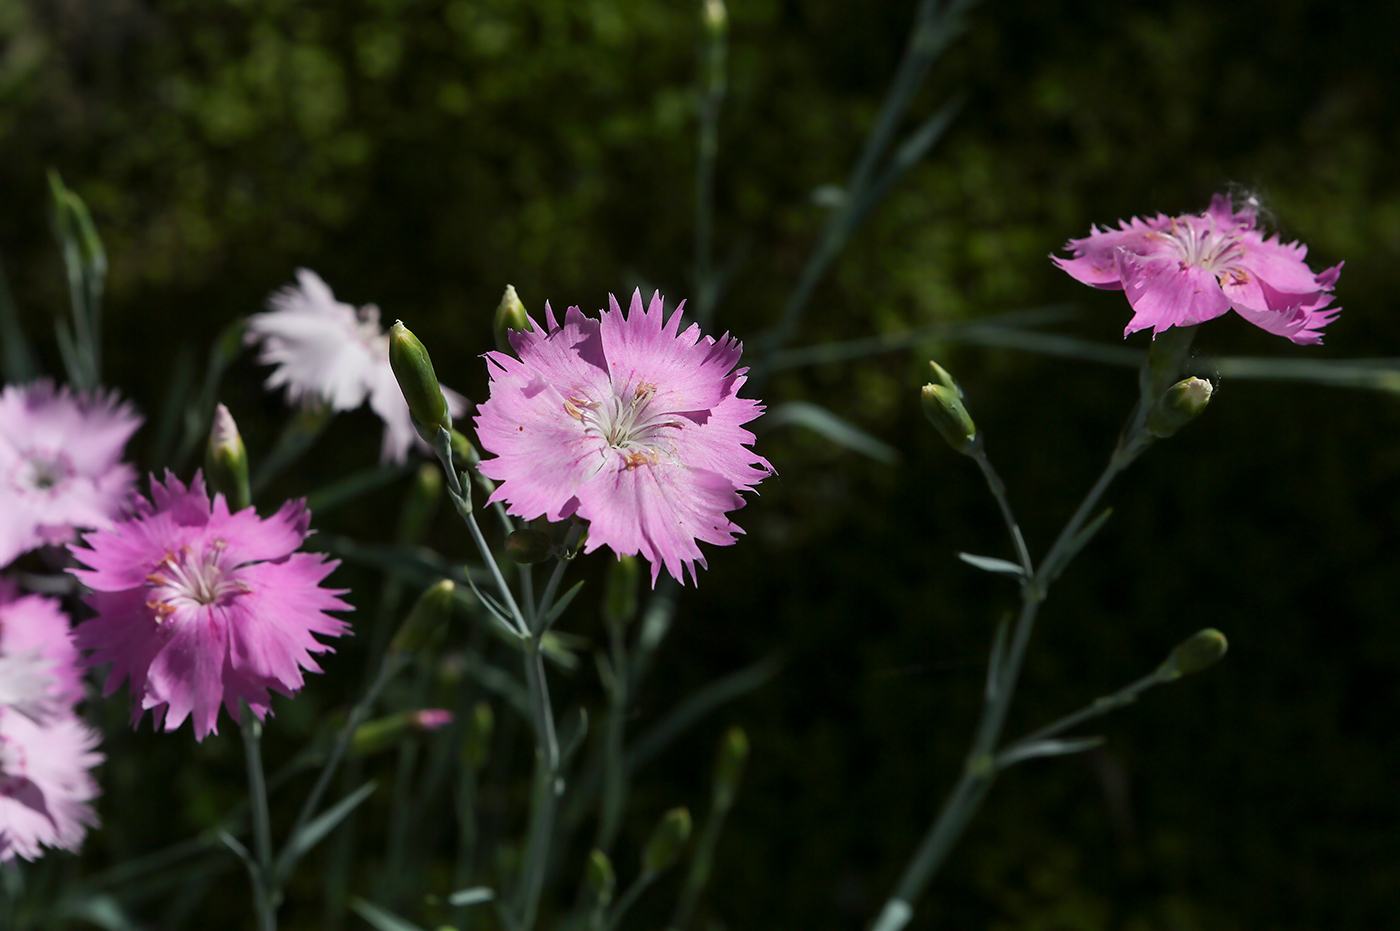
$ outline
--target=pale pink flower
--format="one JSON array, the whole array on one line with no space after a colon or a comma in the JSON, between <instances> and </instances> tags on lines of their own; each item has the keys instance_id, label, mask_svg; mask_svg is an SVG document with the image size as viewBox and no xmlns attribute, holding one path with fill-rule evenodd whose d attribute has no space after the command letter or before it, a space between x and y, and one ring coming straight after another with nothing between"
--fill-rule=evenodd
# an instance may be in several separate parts
<instances>
[{"instance_id":1,"label":"pale pink flower","mask_svg":"<svg viewBox=\"0 0 1400 931\"><path fill-rule=\"evenodd\" d=\"M69 620L56 599L37 594L22 595L12 583L0 577L0 704L13 707L38 721L69 710L84 697L78 653L71 639Z\"/></svg>"},{"instance_id":2,"label":"pale pink flower","mask_svg":"<svg viewBox=\"0 0 1400 931\"><path fill-rule=\"evenodd\" d=\"M75 538L75 528L106 528L124 512L130 498L136 477L133 467L120 461L127 441L142 422L129 403L119 402L115 392L75 394L65 387L56 391L51 381L41 380L25 385L6 385L0 399L0 567L27 551L48 544L63 544Z\"/></svg>"},{"instance_id":3,"label":"pale pink flower","mask_svg":"<svg viewBox=\"0 0 1400 931\"><path fill-rule=\"evenodd\" d=\"M731 337L701 337L698 324L680 332L681 307L663 324L663 301L658 292L644 312L640 293L634 293L627 317L613 298L597 320L570 306L562 326L546 303L546 328L531 321L532 332L512 331L510 339L520 359L498 352L487 353L492 392L474 420L482 447L497 457L481 463L481 472L501 483L489 500L509 502L509 512L528 520L542 516L558 521L575 515L589 522L586 552L606 546L619 554L639 554L651 562L653 585L663 564L672 577L683 582L683 566L696 578L695 564L707 565L697 542L728 546L742 530L725 515L745 503L741 496L773 471L767 461L748 448L756 438L742 426L764 410L758 401L737 397L748 369L735 369L743 347Z\"/></svg>"},{"instance_id":4,"label":"pale pink flower","mask_svg":"<svg viewBox=\"0 0 1400 931\"><path fill-rule=\"evenodd\" d=\"M248 317L244 341L260 344L258 362L277 366L265 383L269 391L285 386L288 403L303 405L325 403L338 412L356 409L366 401L385 424L380 461L403 462L411 445L428 449L414 430L408 408L389 364L388 338L380 323L379 308L372 304L359 308L336 300L328 285L312 270L297 269L298 284L286 286L268 297L268 310ZM469 403L463 396L445 387L442 392L454 417L463 415Z\"/></svg>"},{"instance_id":5,"label":"pale pink flower","mask_svg":"<svg viewBox=\"0 0 1400 931\"><path fill-rule=\"evenodd\" d=\"M1057 265L1080 282L1104 289L1124 290L1135 313L1124 334L1151 327L1155 335L1171 327L1195 325L1222 315L1232 309L1260 328L1300 344L1321 343L1321 331L1342 309L1330 306L1342 263L1316 274L1305 264L1306 247L1299 243L1282 243L1276 235L1266 238L1257 227L1257 208L1252 201L1235 210L1228 195L1216 195L1204 214L1121 221L1119 230L1092 228L1089 237L1069 241L1064 248L1074 253L1070 260L1052 256Z\"/></svg>"},{"instance_id":6,"label":"pale pink flower","mask_svg":"<svg viewBox=\"0 0 1400 931\"><path fill-rule=\"evenodd\" d=\"M104 690L109 695L129 678L135 724L150 709L157 727L171 731L190 716L198 740L215 731L220 704L237 720L241 698L260 719L270 711L270 689L289 696L304 685L303 671L320 672L311 654L330 650L312 634L333 637L347 633L348 624L323 612L351 608L319 583L339 564L318 554L296 552L308 534L310 515L302 500L286 502L272 517L261 519L252 507L231 514L222 493L211 502L199 473L188 488L168 472L164 484L151 478L151 501L138 497L136 517L83 537L87 547L69 547L75 558L91 568L69 570L94 591L85 598L98 615L76 626L76 646L89 653L88 665L112 664Z\"/></svg>"},{"instance_id":7,"label":"pale pink flower","mask_svg":"<svg viewBox=\"0 0 1400 931\"><path fill-rule=\"evenodd\" d=\"M19 857L30 860L38 859L44 846L75 850L80 846L88 827L96 825L98 819L89 803L98 793L98 786L89 771L104 759L95 749L100 737L72 714L40 724L11 708L0 708L0 863Z\"/></svg>"}]
</instances>

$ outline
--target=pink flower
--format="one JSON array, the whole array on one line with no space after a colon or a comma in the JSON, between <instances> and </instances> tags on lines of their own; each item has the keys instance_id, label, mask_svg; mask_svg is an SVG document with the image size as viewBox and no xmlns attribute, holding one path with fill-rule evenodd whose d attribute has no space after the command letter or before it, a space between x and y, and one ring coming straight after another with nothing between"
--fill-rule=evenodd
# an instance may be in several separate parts
<instances>
[{"instance_id":1,"label":"pink flower","mask_svg":"<svg viewBox=\"0 0 1400 931\"><path fill-rule=\"evenodd\" d=\"M52 381L40 380L24 386L10 385L0 395L0 529L0 567L27 551L46 544L66 543L74 538L74 528L106 528L125 510L135 482L135 470L120 461L125 444L142 422L129 403L119 403L114 392L75 395L66 387L55 391Z\"/></svg>"},{"instance_id":2,"label":"pink flower","mask_svg":"<svg viewBox=\"0 0 1400 931\"><path fill-rule=\"evenodd\" d=\"M89 771L104 759L96 750L98 735L71 714L41 725L11 708L0 708L0 863L18 856L29 860L38 859L44 846L75 850L80 846L88 827L97 824L97 818L89 803L98 793L98 786Z\"/></svg>"},{"instance_id":3,"label":"pink flower","mask_svg":"<svg viewBox=\"0 0 1400 931\"><path fill-rule=\"evenodd\" d=\"M149 708L158 727L174 731L190 716L198 740L216 731L220 702L236 720L240 698L262 719L270 710L269 688L289 696L304 685L302 670L320 672L311 654L330 650L311 635L341 636L349 626L323 612L351 608L319 583L339 564L320 555L295 552L307 536L310 516L303 501L288 501L271 518L260 519L252 507L232 514L221 494L210 500L200 473L188 489L169 472L163 485L151 477L151 501L137 497L137 516L108 530L85 534L87 548L69 547L74 556L91 568L69 570L94 591L85 599L98 615L78 625L74 637L79 648L89 652L88 665L113 664L104 688L107 695L129 678L135 725Z\"/></svg>"},{"instance_id":4,"label":"pink flower","mask_svg":"<svg viewBox=\"0 0 1400 931\"><path fill-rule=\"evenodd\" d=\"M71 640L68 619L55 599L36 594L20 595L16 587L5 579L0 579L0 705L13 706L28 716L41 719L69 710L84 697L78 653Z\"/></svg>"},{"instance_id":5,"label":"pink flower","mask_svg":"<svg viewBox=\"0 0 1400 931\"><path fill-rule=\"evenodd\" d=\"M512 331L511 342L520 358L497 352L487 353L491 378L490 399L480 405L476 423L480 444L497 458L481 462L482 473L501 483L490 499L508 501L511 515L560 520L575 515L589 522L586 552L606 545L619 554L640 554L651 562L653 585L663 564L672 577L683 582L683 565L696 578L695 563L706 566L697 541L728 546L742 530L724 515L746 503L738 492L747 491L773 471L767 461L748 448L755 436L742 426L764 410L758 401L737 397L748 369L735 369L743 348L732 338L701 337L697 324L680 333L681 307L663 324L663 301L658 292L644 313L640 293L634 293L627 317L610 295L610 309L594 320L570 306L562 327L546 304L546 329L531 321L533 332Z\"/></svg>"},{"instance_id":6,"label":"pink flower","mask_svg":"<svg viewBox=\"0 0 1400 931\"><path fill-rule=\"evenodd\" d=\"M289 404L325 403L338 412L359 408L366 400L385 424L380 461L403 462L411 445L428 448L416 434L407 405L389 364L388 338L380 325L378 307L370 304L357 310L351 305L337 301L328 285L313 271L297 269L298 285L277 290L268 300L269 311L249 316L245 336L247 343L261 343L258 362L277 366L265 384L269 390L285 386ZM444 387L443 394L454 417L464 414L468 403L460 394Z\"/></svg>"},{"instance_id":7,"label":"pink flower","mask_svg":"<svg viewBox=\"0 0 1400 931\"><path fill-rule=\"evenodd\" d=\"M1235 211L1228 195L1216 195L1205 214L1122 221L1118 230L1092 228L1089 237L1069 241L1065 247L1075 256L1069 260L1051 256L1058 266L1079 281L1102 289L1124 289L1135 313L1124 334L1151 327L1155 335L1171 327L1195 325L1233 310L1255 325L1300 344L1321 343L1321 329L1339 315L1341 308L1328 307L1342 264L1314 274L1304 261L1307 249L1300 243L1281 243L1277 235L1267 238L1256 228L1257 208L1251 201Z\"/></svg>"}]
</instances>

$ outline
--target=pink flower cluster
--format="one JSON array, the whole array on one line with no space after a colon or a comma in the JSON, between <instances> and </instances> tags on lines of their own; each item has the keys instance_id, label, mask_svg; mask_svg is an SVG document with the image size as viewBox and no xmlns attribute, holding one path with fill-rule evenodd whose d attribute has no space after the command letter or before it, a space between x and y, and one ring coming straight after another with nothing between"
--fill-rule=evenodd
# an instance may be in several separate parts
<instances>
[{"instance_id":1,"label":"pink flower cluster","mask_svg":"<svg viewBox=\"0 0 1400 931\"><path fill-rule=\"evenodd\" d=\"M510 333L518 358L499 352L487 353L491 379L490 398L480 405L475 427L482 447L497 457L481 462L481 472L501 483L489 500L509 502L509 513L531 520L541 516L557 521L576 516L589 522L586 552L605 546L620 554L641 555L651 563L653 585L663 565L677 581L706 563L698 542L729 546L741 530L725 514L744 505L742 496L773 471L768 462L749 448L756 437L742 426L763 413L759 401L738 397L747 369L735 369L743 349L734 338L701 336L698 324L681 331L682 307L666 320L659 292L644 311L640 293L634 293L627 315L610 295L610 308L593 319L570 306L562 326L546 303L546 326Z\"/></svg>"},{"instance_id":2,"label":"pink flower cluster","mask_svg":"<svg viewBox=\"0 0 1400 931\"><path fill-rule=\"evenodd\" d=\"M98 821L90 803L99 790L90 772L103 758L95 751L100 737L80 720L73 708L83 695L77 653L70 638L68 620L55 600L41 595L22 595L8 582L0 578L0 863L19 857L32 860L40 856L44 847L78 849L88 828Z\"/></svg>"},{"instance_id":3,"label":"pink flower cluster","mask_svg":"<svg viewBox=\"0 0 1400 931\"><path fill-rule=\"evenodd\" d=\"M1307 251L1303 244L1281 242L1277 235L1266 238L1257 226L1258 210L1251 201L1236 209L1227 195L1216 195L1205 214L1170 217L1163 215L1122 221L1118 230L1093 228L1087 238L1070 240L1065 246L1073 258L1051 257L1058 266L1080 282L1104 289L1124 290L1134 312L1124 335L1150 327L1156 335L1171 327L1195 325L1220 316L1232 309L1251 323L1300 345L1321 343L1321 331L1342 309L1330 306L1342 263L1315 274L1305 262Z\"/></svg>"},{"instance_id":4,"label":"pink flower cluster","mask_svg":"<svg viewBox=\"0 0 1400 931\"><path fill-rule=\"evenodd\" d=\"M320 672L311 654L330 650L314 636L338 637L348 631L346 623L323 612L351 609L336 596L344 592L322 588L319 583L339 564L317 554L296 552L308 535L310 515L303 501L288 501L272 517L261 519L252 507L231 513L222 494L210 499L201 474L187 487L168 472L163 483L151 477L151 500L137 496L135 517L84 536L85 547L70 546L73 556L89 568L69 570L93 591L85 599L98 615L75 628L76 646L89 652L88 665L111 663L105 695L129 679L135 724L150 709L157 727L175 731L189 717L198 740L216 731L220 705L237 719L240 699L261 719L270 712L270 690L290 696L304 685L303 671Z\"/></svg>"}]
</instances>

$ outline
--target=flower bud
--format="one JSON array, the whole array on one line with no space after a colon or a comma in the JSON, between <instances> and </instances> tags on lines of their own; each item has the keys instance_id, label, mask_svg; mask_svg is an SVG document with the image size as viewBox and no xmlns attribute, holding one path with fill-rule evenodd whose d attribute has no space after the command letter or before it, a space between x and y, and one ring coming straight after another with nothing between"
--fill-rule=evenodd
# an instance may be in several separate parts
<instances>
[{"instance_id":1,"label":"flower bud","mask_svg":"<svg viewBox=\"0 0 1400 931\"><path fill-rule=\"evenodd\" d=\"M408 406L418 432L429 442L433 441L439 427L451 430L452 420L427 351L419 339L398 320L389 330L390 364Z\"/></svg>"},{"instance_id":2,"label":"flower bud","mask_svg":"<svg viewBox=\"0 0 1400 931\"><path fill-rule=\"evenodd\" d=\"M404 737L437 730L450 724L453 719L451 712L441 709L424 709L397 713L362 725L355 730L352 736L350 751L353 756L362 757L376 753L394 746Z\"/></svg>"},{"instance_id":3,"label":"flower bud","mask_svg":"<svg viewBox=\"0 0 1400 931\"><path fill-rule=\"evenodd\" d=\"M224 494L231 511L240 511L250 506L249 464L245 447L235 422L226 406L220 403L216 408L206 450L205 475L211 491Z\"/></svg>"},{"instance_id":4,"label":"flower bud","mask_svg":"<svg viewBox=\"0 0 1400 931\"><path fill-rule=\"evenodd\" d=\"M522 565L531 565L543 562L549 558L553 547L550 537L545 533L529 528L522 528L512 532L506 537L505 546L506 555L515 562Z\"/></svg>"},{"instance_id":5,"label":"flower bud","mask_svg":"<svg viewBox=\"0 0 1400 931\"><path fill-rule=\"evenodd\" d=\"M954 450L966 454L972 453L978 440L977 428L962 402L963 392L956 382L938 363L930 361L930 365L937 382L925 385L921 390L921 400L925 414Z\"/></svg>"},{"instance_id":6,"label":"flower bud","mask_svg":"<svg viewBox=\"0 0 1400 931\"><path fill-rule=\"evenodd\" d=\"M1168 681L1204 670L1224 657L1228 648L1227 638L1219 631L1212 628L1206 628L1196 633L1176 647L1158 670L1158 677L1164 681Z\"/></svg>"},{"instance_id":7,"label":"flower bud","mask_svg":"<svg viewBox=\"0 0 1400 931\"><path fill-rule=\"evenodd\" d=\"M513 286L508 284L496 311L494 323L494 332L497 348L502 352L511 352L512 348L509 339L509 333L513 330L527 332L533 332L526 310Z\"/></svg>"},{"instance_id":8,"label":"flower bud","mask_svg":"<svg viewBox=\"0 0 1400 931\"><path fill-rule=\"evenodd\" d=\"M1169 387L1154 405L1148 416L1147 429L1154 436L1161 438L1170 437L1195 418L1206 408L1213 394L1213 385L1208 381L1195 376L1180 381Z\"/></svg>"},{"instance_id":9,"label":"flower bud","mask_svg":"<svg viewBox=\"0 0 1400 931\"><path fill-rule=\"evenodd\" d=\"M650 837L643 852L642 863L643 874L655 875L664 871L674 864L679 857L691 833L692 821L689 811L684 806L669 810L665 813Z\"/></svg>"},{"instance_id":10,"label":"flower bud","mask_svg":"<svg viewBox=\"0 0 1400 931\"><path fill-rule=\"evenodd\" d=\"M448 620L451 614L455 597L455 583L449 579L442 579L424 591L391 641L390 650L394 652L410 653L422 648L432 634Z\"/></svg>"},{"instance_id":11,"label":"flower bud","mask_svg":"<svg viewBox=\"0 0 1400 931\"><path fill-rule=\"evenodd\" d=\"M494 726L494 715L490 704L484 701L478 701L473 707L465 723L465 730L460 750L462 762L472 771L480 771L485 765L488 759Z\"/></svg>"},{"instance_id":12,"label":"flower bud","mask_svg":"<svg viewBox=\"0 0 1400 931\"><path fill-rule=\"evenodd\" d=\"M703 21L707 32L714 37L723 36L727 28L727 11L724 0L705 0L703 8Z\"/></svg>"},{"instance_id":13,"label":"flower bud","mask_svg":"<svg viewBox=\"0 0 1400 931\"><path fill-rule=\"evenodd\" d=\"M603 604L603 615L606 623L621 625L629 623L636 615L638 608L638 600L637 596L641 571L641 565L637 556L621 555L613 563L609 564L606 577Z\"/></svg>"},{"instance_id":14,"label":"flower bud","mask_svg":"<svg viewBox=\"0 0 1400 931\"><path fill-rule=\"evenodd\" d=\"M595 848L590 854L586 866L586 880L600 906L605 907L611 902L616 883L616 874L608 856L601 850Z\"/></svg>"},{"instance_id":15,"label":"flower bud","mask_svg":"<svg viewBox=\"0 0 1400 931\"><path fill-rule=\"evenodd\" d=\"M737 725L731 727L722 738L716 766L714 786L714 804L716 809L726 810L731 807L745 766L749 751L749 744L745 731Z\"/></svg>"}]
</instances>

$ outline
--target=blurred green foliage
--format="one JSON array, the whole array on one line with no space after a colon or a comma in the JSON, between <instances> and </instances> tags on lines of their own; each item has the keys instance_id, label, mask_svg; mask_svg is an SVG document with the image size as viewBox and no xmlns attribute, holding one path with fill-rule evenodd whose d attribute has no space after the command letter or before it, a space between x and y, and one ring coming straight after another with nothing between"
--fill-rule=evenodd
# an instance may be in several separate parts
<instances>
[{"instance_id":1,"label":"blurred green foliage","mask_svg":"<svg viewBox=\"0 0 1400 931\"><path fill-rule=\"evenodd\" d=\"M537 314L546 298L591 309L636 285L686 296L691 248L699 4L627 0L0 0L0 251L22 316L52 372L58 368L49 322L67 300L47 225L46 169L54 166L90 206L109 252L107 375L154 415L181 346L198 350L304 265L318 270L343 298L405 318L429 346L445 383L480 398L493 311L507 281ZM1209 624L1230 636L1231 656L1216 669L1157 692L1103 724L1108 746L1085 757L1029 764L1001 781L912 927L1150 930L1384 928L1400 908L1397 711L1400 412L1393 397L1295 385L1227 382L1201 421L1147 454L1110 496L1116 515L1051 596L1010 732L1037 726L1152 669L1184 635ZM1346 309L1321 350L1298 350L1229 317L1201 333L1202 352L1359 357L1400 354L1400 106L1399 9L1296 1L985 2L913 108L920 119L956 90L968 100L950 136L889 198L816 294L803 344L1070 300L1084 310L1075 333L1114 342L1127 316L1122 295L1083 290L1045 260L1067 238L1135 213L1195 211L1231 182L1261 192L1286 236L1309 242L1316 268L1347 259L1338 292ZM908 354L783 373L768 383L769 400L818 400L901 450L902 466L871 464L789 427L759 441L781 472L737 518L750 535L712 557L698 593L688 593L638 712L650 721L700 684L780 648L789 659L782 677L729 712L751 735L750 771L722 840L699 928L858 928L876 911L962 762L993 624L1015 593L953 558L957 550L1006 555L999 522L974 470L933 435L916 406L924 356ZM902 48L913 5L734 0L717 187L718 258L737 268L718 323L748 338L772 322L825 217L812 191L844 180ZM1097 472L1135 392L1132 373L998 351L929 346L958 378L1038 554ZM94 703L110 735L103 818L84 855L93 865L131 856L204 829L244 794L237 740L128 732L121 698ZM719 717L641 773L624 841L639 850L660 813L682 803L701 811ZM152 922L239 928L247 881L225 857L207 879L152 896ZM268 757L293 748L356 690L361 643L346 645L298 700L279 704ZM319 455L277 481L275 492L299 495L374 459L379 429L363 411L332 424ZM245 356L224 390L256 460L271 444L284 410ZM317 519L322 530L388 540L402 488ZM318 929L321 889L309 873L291 891L286 927ZM405 909L451 880L426 846ZM497 831L517 831L522 797L482 799ZM676 890L661 881L632 917L661 922ZM462 532L442 519L433 541L443 553L464 554ZM598 701L597 684L580 671L557 697ZM336 578L369 595L376 576L346 566ZM523 760L525 737L507 715L500 740ZM352 891L376 893L373 857L356 871Z\"/></svg>"}]
</instances>

